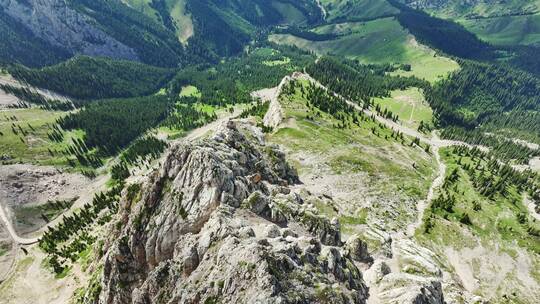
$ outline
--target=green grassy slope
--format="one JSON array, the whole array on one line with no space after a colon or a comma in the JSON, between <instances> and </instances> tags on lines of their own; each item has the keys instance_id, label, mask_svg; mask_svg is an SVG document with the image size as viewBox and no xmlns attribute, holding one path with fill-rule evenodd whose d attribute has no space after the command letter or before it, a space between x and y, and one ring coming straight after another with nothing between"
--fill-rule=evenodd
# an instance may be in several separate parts
<instances>
[{"instance_id":1,"label":"green grassy slope","mask_svg":"<svg viewBox=\"0 0 540 304\"><path fill-rule=\"evenodd\" d=\"M55 152L63 150L71 144L72 139L82 138L84 133L80 130L65 132L62 142L54 142L49 139L47 134L53 132L53 126L58 118L65 116L68 113L57 111L50 111L34 108L28 109L21 109L1 110L0 115L0 150L2 154L8 157L8 162L21 162L48 165L67 165L65 157L61 154ZM52 150L54 154L48 152Z\"/></svg>"},{"instance_id":2,"label":"green grassy slope","mask_svg":"<svg viewBox=\"0 0 540 304\"><path fill-rule=\"evenodd\" d=\"M396 14L400 11L384 0L322 0L321 3L327 12L328 14L327 21L332 22L344 21L367 20Z\"/></svg>"},{"instance_id":3,"label":"green grassy slope","mask_svg":"<svg viewBox=\"0 0 540 304\"><path fill-rule=\"evenodd\" d=\"M405 90L397 90L392 92L390 97L380 98L375 98L374 103L380 105L382 109L387 109L398 116L400 121L405 125L413 129L417 129L421 121L429 124L433 119L433 113L429 105L425 100L422 91L417 88L410 88Z\"/></svg>"},{"instance_id":4,"label":"green grassy slope","mask_svg":"<svg viewBox=\"0 0 540 304\"><path fill-rule=\"evenodd\" d=\"M270 36L270 41L280 44L294 45L300 48L309 50L319 55L331 54L359 60L366 63L407 63L412 65L412 71L406 74L412 74L430 81L434 81L458 68L457 63L444 57L436 56L432 50L418 44L408 32L393 17L389 17L366 22L353 22L325 25L313 29L313 32L320 34L334 34L336 38L320 41L313 41L288 34L275 34Z\"/></svg>"},{"instance_id":5,"label":"green grassy slope","mask_svg":"<svg viewBox=\"0 0 540 304\"><path fill-rule=\"evenodd\" d=\"M540 15L527 15L523 16L510 16L496 17L481 19L463 19L458 21L468 29L476 34L482 39L491 43L499 45L514 45L518 44L529 45L533 44L537 45L540 44Z\"/></svg>"}]
</instances>

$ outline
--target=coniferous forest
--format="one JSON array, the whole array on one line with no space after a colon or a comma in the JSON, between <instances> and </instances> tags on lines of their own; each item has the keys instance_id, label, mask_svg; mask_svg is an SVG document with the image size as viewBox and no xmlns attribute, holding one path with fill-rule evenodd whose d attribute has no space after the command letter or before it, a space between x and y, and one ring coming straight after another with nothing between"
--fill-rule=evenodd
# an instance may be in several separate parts
<instances>
[{"instance_id":1,"label":"coniferous forest","mask_svg":"<svg viewBox=\"0 0 540 304\"><path fill-rule=\"evenodd\" d=\"M161 121L165 119L169 110L171 103L167 95L157 95L155 96L138 97L126 99L110 99L93 102L82 109L63 118L59 119L58 123L66 130L75 129L81 129L85 131L85 143L89 148L97 147L101 148L105 155L113 155L129 144L130 142L150 128L154 127Z\"/></svg>"},{"instance_id":2,"label":"coniferous forest","mask_svg":"<svg viewBox=\"0 0 540 304\"><path fill-rule=\"evenodd\" d=\"M129 61L115 60L104 58L95 58L84 56L79 56L59 64L39 69L31 69L18 65L9 68L9 73L14 77L31 85L50 90L80 100L111 98L122 98L148 95L154 93L166 84L175 73L173 69L160 68Z\"/></svg>"}]
</instances>

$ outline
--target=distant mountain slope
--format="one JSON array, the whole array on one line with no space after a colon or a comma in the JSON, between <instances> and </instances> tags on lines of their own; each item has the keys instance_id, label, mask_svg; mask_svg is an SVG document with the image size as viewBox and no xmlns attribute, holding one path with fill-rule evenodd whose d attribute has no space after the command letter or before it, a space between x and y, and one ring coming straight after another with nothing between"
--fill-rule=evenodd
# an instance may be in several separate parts
<instances>
[{"instance_id":1,"label":"distant mountain slope","mask_svg":"<svg viewBox=\"0 0 540 304\"><path fill-rule=\"evenodd\" d=\"M0 41L3 41L0 45L0 63L18 62L30 66L35 66L45 64L52 64L68 57L69 53L59 47L55 47L46 41L35 36L31 31L27 29L19 22L5 13L4 11L0 10Z\"/></svg>"},{"instance_id":2,"label":"distant mountain slope","mask_svg":"<svg viewBox=\"0 0 540 304\"><path fill-rule=\"evenodd\" d=\"M363 20L367 20L375 18L379 18L385 16L390 16L399 13L399 10L394 7L384 0L321 0L320 2L327 12L327 16L326 20L330 22L356 21Z\"/></svg>"},{"instance_id":3,"label":"distant mountain slope","mask_svg":"<svg viewBox=\"0 0 540 304\"><path fill-rule=\"evenodd\" d=\"M456 0L447 1L433 0L422 0L416 1L404 0L411 7L421 9L439 17L455 20L466 27L470 31L478 35L481 39L497 45L540 45L540 1L534 0L511 0L507 1L477 0L468 1Z\"/></svg>"},{"instance_id":4,"label":"distant mountain slope","mask_svg":"<svg viewBox=\"0 0 540 304\"><path fill-rule=\"evenodd\" d=\"M540 2L536 0L507 0L503 1L497 0L403 0L403 2L412 7L427 10L441 16L452 18L461 17L469 18L502 16L534 14L540 12Z\"/></svg>"},{"instance_id":5,"label":"distant mountain slope","mask_svg":"<svg viewBox=\"0 0 540 304\"><path fill-rule=\"evenodd\" d=\"M229 0L225 1L209 0L186 0L182 1L164 0L139 1L129 0L56 0L46 1L32 0L22 1L0 0L0 13L3 17L0 26L6 42L0 53L7 63L19 63L34 67L48 65L76 55L105 56L117 59L140 61L147 64L164 67L176 67L191 63L210 61L216 61L219 57L235 55L242 51L245 45L256 38L270 26L286 24L307 25L316 23L322 20L322 12L315 1L307 0L298 1L284 0Z\"/></svg>"},{"instance_id":6,"label":"distant mountain slope","mask_svg":"<svg viewBox=\"0 0 540 304\"><path fill-rule=\"evenodd\" d=\"M80 54L94 56L106 56L119 59L138 60L147 63L160 66L176 66L187 60L184 50L173 34L161 25L115 0L110 1L102 0L76 0L62 1L58 0L46 1L31 0L27 1L15 1L1 0L0 9L6 14L24 26L15 30L19 31L29 31L35 36L60 49L69 56ZM49 64L50 60L37 57L31 65L38 66ZM13 54L15 61L30 64L20 59L21 55ZM34 40L27 37L26 41L32 42Z\"/></svg>"},{"instance_id":7,"label":"distant mountain slope","mask_svg":"<svg viewBox=\"0 0 540 304\"><path fill-rule=\"evenodd\" d=\"M482 39L497 45L540 45L540 14L532 15L508 16L475 19L457 20L468 29L476 34Z\"/></svg>"}]
</instances>

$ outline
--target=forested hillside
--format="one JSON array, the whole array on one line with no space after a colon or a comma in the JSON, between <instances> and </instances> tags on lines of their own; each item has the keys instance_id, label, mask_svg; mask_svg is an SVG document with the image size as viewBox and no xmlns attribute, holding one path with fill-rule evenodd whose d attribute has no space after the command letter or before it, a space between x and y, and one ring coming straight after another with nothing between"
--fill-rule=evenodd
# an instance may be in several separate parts
<instances>
[{"instance_id":1,"label":"forested hillside","mask_svg":"<svg viewBox=\"0 0 540 304\"><path fill-rule=\"evenodd\" d=\"M0 3L2 17L1 28L5 43L0 50L5 63L19 63L33 67L53 64L75 55L105 56L120 59L129 59L160 67L181 67L189 64L207 62L215 62L222 56L238 55L250 41L264 38L264 33L270 26L285 25L310 25L322 21L322 13L315 2L306 0L299 1L279 0L268 1L238 0L220 1L208 0L198 1L186 0L177 4L167 1L136 2L112 0L71 0L64 2L56 0L50 3L31 0L23 3L13 2ZM73 25L69 27L62 24L68 17ZM81 32L85 33L86 37L81 37ZM33 9L36 13L30 14Z\"/></svg>"},{"instance_id":2,"label":"forested hillside","mask_svg":"<svg viewBox=\"0 0 540 304\"><path fill-rule=\"evenodd\" d=\"M85 143L87 147L92 148L97 147L102 148L103 155L111 155L117 152L122 148L126 147L130 142L150 128L155 126L167 116L167 112L171 104L167 96L162 95L158 96L140 97L128 99L112 99L95 102L88 105L79 112L69 115L59 120L59 124L65 129L80 129L85 131Z\"/></svg>"},{"instance_id":3,"label":"forested hillside","mask_svg":"<svg viewBox=\"0 0 540 304\"><path fill-rule=\"evenodd\" d=\"M10 67L8 71L14 77L31 85L54 91L58 93L78 99L93 99L129 97L148 95L157 91L175 74L175 69L160 68L130 61L122 61L105 58L95 58L84 56L79 56L59 64L39 69L30 69L20 65Z\"/></svg>"},{"instance_id":4,"label":"forested hillside","mask_svg":"<svg viewBox=\"0 0 540 304\"><path fill-rule=\"evenodd\" d=\"M443 51L447 54L463 58L478 59L484 60L494 58L493 50L490 45L480 40L473 34L469 32L459 24L449 21L433 17L421 11L412 9L400 4L395 0L389 0L392 5L399 8L400 12L397 17L401 25L408 29L419 41L432 47Z\"/></svg>"},{"instance_id":5,"label":"forested hillside","mask_svg":"<svg viewBox=\"0 0 540 304\"><path fill-rule=\"evenodd\" d=\"M540 80L531 74L500 65L477 63L469 61L462 61L460 70L452 74L448 79L444 80L426 92L427 98L438 114L442 125L460 124L466 126L472 127L504 113L515 111L538 111L540 107L540 97L538 93L540 89ZM524 120L514 122L516 126L528 123Z\"/></svg>"},{"instance_id":6,"label":"forested hillside","mask_svg":"<svg viewBox=\"0 0 540 304\"><path fill-rule=\"evenodd\" d=\"M464 141L473 144L490 147L495 155L506 160L516 160L522 163L527 163L530 158L539 155L538 150L522 144L518 144L511 139L519 139L531 142L540 143L540 95L540 81L536 76L506 66L462 61L460 70L454 73L447 79L425 90L426 98L433 108L440 127L445 127L441 134L445 138Z\"/></svg>"},{"instance_id":7,"label":"forested hillside","mask_svg":"<svg viewBox=\"0 0 540 304\"><path fill-rule=\"evenodd\" d=\"M370 105L372 97L380 97L389 96L391 90L404 89L411 87L423 87L429 84L425 81L421 80L415 77L404 77L398 76L394 77L386 75L386 72L393 70L391 66L363 65L353 61L341 61L327 57L323 57L318 62L307 67L306 71L316 79L336 92L354 101Z\"/></svg>"}]
</instances>

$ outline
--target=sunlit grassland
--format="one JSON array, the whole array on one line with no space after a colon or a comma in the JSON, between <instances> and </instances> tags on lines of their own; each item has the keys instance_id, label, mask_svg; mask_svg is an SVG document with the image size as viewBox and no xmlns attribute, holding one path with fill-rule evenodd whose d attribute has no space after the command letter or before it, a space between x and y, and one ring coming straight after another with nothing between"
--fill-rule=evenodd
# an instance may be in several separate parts
<instances>
[{"instance_id":1,"label":"sunlit grassland","mask_svg":"<svg viewBox=\"0 0 540 304\"><path fill-rule=\"evenodd\" d=\"M436 81L446 76L451 72L456 70L460 67L456 62L448 58L436 55L434 51L417 43L414 39L399 23L394 17L388 17L366 22L350 22L337 24L323 25L312 30L319 34L335 34L337 38L320 41L313 41L287 34L274 34L269 37L270 41L280 44L293 45L303 49L311 51L319 55L337 55L359 60L364 63L394 63L401 64L406 63L411 65L411 72L399 71L394 74L407 75L414 75L432 82Z\"/></svg>"},{"instance_id":2,"label":"sunlit grassland","mask_svg":"<svg viewBox=\"0 0 540 304\"><path fill-rule=\"evenodd\" d=\"M425 100L422 91L417 88L410 88L405 90L399 90L391 92L391 96L383 98L375 98L374 102L380 105L382 109L388 109L394 114L398 115L400 122L408 127L417 129L421 121L428 124L432 123L433 116L433 112L429 105Z\"/></svg>"},{"instance_id":3,"label":"sunlit grassland","mask_svg":"<svg viewBox=\"0 0 540 304\"><path fill-rule=\"evenodd\" d=\"M177 36L182 43L186 43L188 39L192 36L194 31L194 27L192 19L190 14L186 10L186 0L167 0L167 4L169 8L171 18L175 24Z\"/></svg>"},{"instance_id":4,"label":"sunlit grassland","mask_svg":"<svg viewBox=\"0 0 540 304\"><path fill-rule=\"evenodd\" d=\"M190 85L182 87L182 88L179 94L180 97L200 97L202 96L200 91L199 91L197 87Z\"/></svg>"},{"instance_id":5,"label":"sunlit grassland","mask_svg":"<svg viewBox=\"0 0 540 304\"><path fill-rule=\"evenodd\" d=\"M0 155L4 155L8 158L10 162L21 162L48 165L62 165L66 164L66 159L58 152L67 148L71 143L73 138L82 138L84 134L81 130L68 131L64 131L64 138L62 142L54 142L49 139L47 134L53 130L53 126L58 118L66 115L66 112L52 111L48 111L37 108L29 108L27 109L12 109L0 111L0 132L3 134L0 137ZM19 125L26 134L22 135ZM16 134L12 131L12 124L15 128ZM54 151L54 156L50 154L49 150Z\"/></svg>"},{"instance_id":6,"label":"sunlit grassland","mask_svg":"<svg viewBox=\"0 0 540 304\"><path fill-rule=\"evenodd\" d=\"M275 60L267 60L263 61L263 64L268 66L272 66L283 65L290 63L290 58L286 57L281 58L283 59Z\"/></svg>"}]
</instances>

